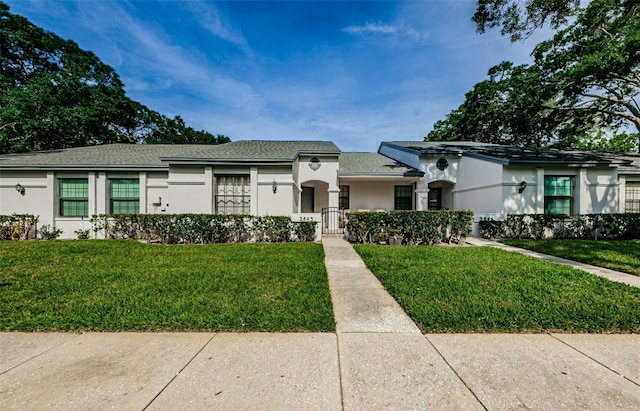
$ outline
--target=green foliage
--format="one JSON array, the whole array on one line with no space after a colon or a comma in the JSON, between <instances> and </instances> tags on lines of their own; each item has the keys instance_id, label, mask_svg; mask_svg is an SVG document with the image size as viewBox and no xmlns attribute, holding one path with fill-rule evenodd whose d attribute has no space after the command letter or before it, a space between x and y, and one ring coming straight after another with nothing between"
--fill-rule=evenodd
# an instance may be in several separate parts
<instances>
[{"instance_id":1,"label":"green foliage","mask_svg":"<svg viewBox=\"0 0 640 411\"><path fill-rule=\"evenodd\" d=\"M63 230L55 226L45 225L43 225L40 231L42 238L46 240L54 240L58 238L63 232Z\"/></svg>"},{"instance_id":2,"label":"green foliage","mask_svg":"<svg viewBox=\"0 0 640 411\"><path fill-rule=\"evenodd\" d=\"M576 11L580 4L580 0L527 0L523 2L514 0L478 0L477 8L471 20L476 24L478 33L483 33L488 29L499 27L502 35L509 36L514 42L530 36L536 30L548 24L553 28L557 28L565 24Z\"/></svg>"},{"instance_id":3,"label":"green foliage","mask_svg":"<svg viewBox=\"0 0 640 411\"><path fill-rule=\"evenodd\" d=\"M379 212L352 212L347 215L346 230L348 236L351 241L358 243L375 244L387 241L388 237L396 235L402 237L402 243L410 245L437 244L441 242L452 243L463 243L465 237L470 234L473 220L473 211L460 211L442 210L440 211L401 211Z\"/></svg>"},{"instance_id":4,"label":"green foliage","mask_svg":"<svg viewBox=\"0 0 640 411\"><path fill-rule=\"evenodd\" d=\"M168 244L201 244L254 241L278 242L303 241L314 241L316 222L308 222L307 224L293 223L290 217L284 216L275 216L255 217L239 215L215 214L110 214L108 215L94 215L91 219L95 231L100 232L107 238L122 239L137 239ZM312 229L314 234L309 234Z\"/></svg>"},{"instance_id":5,"label":"green foliage","mask_svg":"<svg viewBox=\"0 0 640 411\"><path fill-rule=\"evenodd\" d=\"M82 239L82 240L91 238L90 237L90 232L92 231L89 229L79 229L74 231L74 233L77 235L77 239Z\"/></svg>"},{"instance_id":6,"label":"green foliage","mask_svg":"<svg viewBox=\"0 0 640 411\"><path fill-rule=\"evenodd\" d=\"M631 274L640 275L640 240L617 240L613 241L601 240L570 240L566 239L558 240L553 239L537 240L526 240L506 239L501 241L506 244L564 258Z\"/></svg>"},{"instance_id":7,"label":"green foliage","mask_svg":"<svg viewBox=\"0 0 640 411\"><path fill-rule=\"evenodd\" d=\"M31 238L35 238L36 235L35 230L40 216L36 216L29 214L15 214L9 215L0 215L0 241L5 240L25 240Z\"/></svg>"},{"instance_id":8,"label":"green foliage","mask_svg":"<svg viewBox=\"0 0 640 411\"><path fill-rule=\"evenodd\" d=\"M384 286L425 333L456 332L545 332L640 333L640 318L637 314L640 306L640 289L611 281L579 270L526 256L489 247L383 247L368 245L355 245L356 250Z\"/></svg>"},{"instance_id":9,"label":"green foliage","mask_svg":"<svg viewBox=\"0 0 640 411\"><path fill-rule=\"evenodd\" d=\"M0 50L0 154L37 150L46 150L109 143L175 143L216 144L230 141L227 137L193 129L185 125L180 117L170 119L126 97L123 84L113 68L103 63L92 53L81 49L75 42L66 40L33 24L23 17L10 13L7 5L0 1L0 21L1 25Z\"/></svg>"},{"instance_id":10,"label":"green foliage","mask_svg":"<svg viewBox=\"0 0 640 411\"><path fill-rule=\"evenodd\" d=\"M627 0L593 0L583 9L577 9L575 2L540 0L529 0L529 4L536 15L549 6L550 16L559 11L564 17L577 10L574 21L556 34L552 39L540 43L533 52L535 63L529 66L515 66L507 61L489 69L489 79L479 83L466 95L463 103L443 120L437 122L425 140L446 141L466 140L534 147L581 148L613 151L640 150L640 108L637 102L640 95L640 55L636 52L640 47L640 2ZM522 11L518 11L514 1L480 0L479 7L485 5L489 10L481 19L498 22L513 19L513 25L508 29L521 34L525 20L520 20ZM629 126L635 127L636 133L627 134L620 131Z\"/></svg>"},{"instance_id":11,"label":"green foliage","mask_svg":"<svg viewBox=\"0 0 640 411\"><path fill-rule=\"evenodd\" d=\"M570 216L546 214L509 214L505 220L501 221L488 220L479 222L479 230L483 238L502 238L519 239L528 238L537 239L546 238L603 239L640 239L640 213L615 213L613 214L587 214Z\"/></svg>"},{"instance_id":12,"label":"green foliage","mask_svg":"<svg viewBox=\"0 0 640 411\"><path fill-rule=\"evenodd\" d=\"M335 331L335 326L322 245L311 243L263 244L233 244L157 246L129 240L79 240L47 242L0 242L0 331L223 331L310 332Z\"/></svg>"}]
</instances>

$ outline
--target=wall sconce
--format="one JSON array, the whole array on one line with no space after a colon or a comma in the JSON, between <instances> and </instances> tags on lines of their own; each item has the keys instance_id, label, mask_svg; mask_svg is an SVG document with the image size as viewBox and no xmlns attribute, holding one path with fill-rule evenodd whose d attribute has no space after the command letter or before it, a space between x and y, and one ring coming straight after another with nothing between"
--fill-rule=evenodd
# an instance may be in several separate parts
<instances>
[{"instance_id":1,"label":"wall sconce","mask_svg":"<svg viewBox=\"0 0 640 411\"><path fill-rule=\"evenodd\" d=\"M272 186L273 193L276 193L277 191L277 182L274 180L273 179Z\"/></svg>"},{"instance_id":2,"label":"wall sconce","mask_svg":"<svg viewBox=\"0 0 640 411\"><path fill-rule=\"evenodd\" d=\"M19 183L18 182L15 186L16 191L17 191L23 196L25 195L25 191L26 191L24 186L23 186Z\"/></svg>"},{"instance_id":3,"label":"wall sconce","mask_svg":"<svg viewBox=\"0 0 640 411\"><path fill-rule=\"evenodd\" d=\"M528 184L527 183L524 179L523 181L519 183L519 188L518 192L521 194L524 191Z\"/></svg>"}]
</instances>

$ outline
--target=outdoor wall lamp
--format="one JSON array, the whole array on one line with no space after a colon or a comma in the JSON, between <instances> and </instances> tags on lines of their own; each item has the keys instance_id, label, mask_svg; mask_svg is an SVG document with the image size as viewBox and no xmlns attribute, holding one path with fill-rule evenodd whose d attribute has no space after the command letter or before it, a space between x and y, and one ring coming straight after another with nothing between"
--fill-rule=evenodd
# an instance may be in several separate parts
<instances>
[{"instance_id":1,"label":"outdoor wall lamp","mask_svg":"<svg viewBox=\"0 0 640 411\"><path fill-rule=\"evenodd\" d=\"M23 186L19 183L18 182L15 186L16 191L17 191L22 195L24 196L26 191L24 186Z\"/></svg>"},{"instance_id":2,"label":"outdoor wall lamp","mask_svg":"<svg viewBox=\"0 0 640 411\"><path fill-rule=\"evenodd\" d=\"M523 193L523 192L527 186L527 183L524 179L523 181L519 183L519 190L518 190L520 194Z\"/></svg>"},{"instance_id":3,"label":"outdoor wall lamp","mask_svg":"<svg viewBox=\"0 0 640 411\"><path fill-rule=\"evenodd\" d=\"M277 191L277 182L274 180L273 179L272 186L273 193L276 193Z\"/></svg>"}]
</instances>

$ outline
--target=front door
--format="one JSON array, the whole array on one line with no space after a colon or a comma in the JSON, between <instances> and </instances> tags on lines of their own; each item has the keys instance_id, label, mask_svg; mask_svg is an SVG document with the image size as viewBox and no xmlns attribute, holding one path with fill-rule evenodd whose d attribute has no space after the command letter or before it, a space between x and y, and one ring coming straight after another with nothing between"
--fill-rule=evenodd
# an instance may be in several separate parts
<instances>
[{"instance_id":1,"label":"front door","mask_svg":"<svg viewBox=\"0 0 640 411\"><path fill-rule=\"evenodd\" d=\"M438 210L442 209L442 187L436 188L430 188L428 194L428 210Z\"/></svg>"},{"instance_id":2,"label":"front door","mask_svg":"<svg viewBox=\"0 0 640 411\"><path fill-rule=\"evenodd\" d=\"M302 186L301 202L302 208L301 213L314 213L315 193L314 187Z\"/></svg>"}]
</instances>

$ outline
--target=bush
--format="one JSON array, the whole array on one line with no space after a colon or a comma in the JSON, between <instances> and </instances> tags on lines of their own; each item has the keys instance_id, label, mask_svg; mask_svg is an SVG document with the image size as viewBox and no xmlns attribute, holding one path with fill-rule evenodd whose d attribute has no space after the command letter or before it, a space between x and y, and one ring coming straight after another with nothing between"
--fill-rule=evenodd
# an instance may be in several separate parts
<instances>
[{"instance_id":1,"label":"bush","mask_svg":"<svg viewBox=\"0 0 640 411\"><path fill-rule=\"evenodd\" d=\"M92 217L91 221L94 225L94 231L103 231L105 238L138 239L167 244L200 244L234 242L259 241L276 242L301 241L313 241L315 237L316 222L293 223L290 217L274 216L254 217L242 215L210 214L119 214L115 215L97 215Z\"/></svg>"},{"instance_id":2,"label":"bush","mask_svg":"<svg viewBox=\"0 0 640 411\"><path fill-rule=\"evenodd\" d=\"M90 235L90 229L79 229L73 232L77 235L77 239L89 239Z\"/></svg>"},{"instance_id":3,"label":"bush","mask_svg":"<svg viewBox=\"0 0 640 411\"><path fill-rule=\"evenodd\" d=\"M479 228L482 238L504 238L521 239L528 238L535 239L546 238L569 239L640 239L640 213L618 213L616 214L592 214L576 215L569 217L561 215L533 214L509 214L504 221L498 221L488 220L479 222Z\"/></svg>"},{"instance_id":4,"label":"bush","mask_svg":"<svg viewBox=\"0 0 640 411\"><path fill-rule=\"evenodd\" d=\"M29 238L30 234L33 234L32 238L36 238L36 229L39 216L35 216L30 214L15 214L15 213L9 216L5 215L0 216L0 240L25 240Z\"/></svg>"},{"instance_id":5,"label":"bush","mask_svg":"<svg viewBox=\"0 0 640 411\"><path fill-rule=\"evenodd\" d=\"M413 245L447 243L464 243L464 238L470 234L473 220L473 211L460 211L440 210L438 211L401 211L379 212L355 212L347 214L346 230L350 241L358 243L377 243L384 242L391 236L398 236L402 238L402 244Z\"/></svg>"},{"instance_id":6,"label":"bush","mask_svg":"<svg viewBox=\"0 0 640 411\"><path fill-rule=\"evenodd\" d=\"M48 225L44 225L41 230L41 234L43 239L48 240L53 240L58 238L63 232L63 230L59 228L54 226L52 227Z\"/></svg>"}]
</instances>

